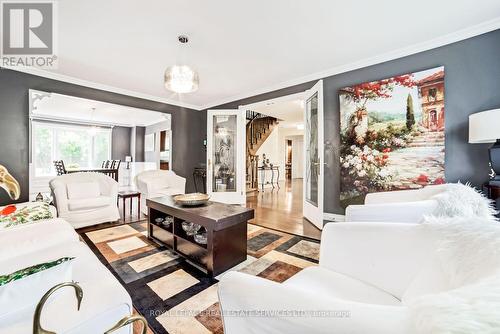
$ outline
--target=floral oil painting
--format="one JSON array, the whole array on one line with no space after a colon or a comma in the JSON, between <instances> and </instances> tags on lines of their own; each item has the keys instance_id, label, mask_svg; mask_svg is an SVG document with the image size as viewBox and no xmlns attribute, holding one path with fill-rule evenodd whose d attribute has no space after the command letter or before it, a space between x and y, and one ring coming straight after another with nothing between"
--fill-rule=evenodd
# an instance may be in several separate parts
<instances>
[{"instance_id":1,"label":"floral oil painting","mask_svg":"<svg viewBox=\"0 0 500 334\"><path fill-rule=\"evenodd\" d=\"M444 125L445 113L444 66L419 72L401 75L382 80L364 83L341 89L339 94L340 104L341 140L340 155L341 177L341 204L344 208L351 204L362 204L366 193L420 188L430 184L444 184L445 142Z\"/></svg>"}]
</instances>

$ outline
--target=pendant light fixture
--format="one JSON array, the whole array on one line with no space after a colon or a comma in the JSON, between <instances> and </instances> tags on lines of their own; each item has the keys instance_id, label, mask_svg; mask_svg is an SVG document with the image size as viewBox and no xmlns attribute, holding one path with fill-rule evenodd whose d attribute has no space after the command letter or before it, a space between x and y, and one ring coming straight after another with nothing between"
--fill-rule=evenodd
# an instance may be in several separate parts
<instances>
[{"instance_id":1,"label":"pendant light fixture","mask_svg":"<svg viewBox=\"0 0 500 334\"><path fill-rule=\"evenodd\" d=\"M199 86L199 76L197 72L189 66L185 65L174 65L167 68L165 72L165 86L167 89L176 93L188 93L193 92L197 90ZM187 36L182 35L178 37L178 41L183 45L187 44L189 40Z\"/></svg>"}]
</instances>

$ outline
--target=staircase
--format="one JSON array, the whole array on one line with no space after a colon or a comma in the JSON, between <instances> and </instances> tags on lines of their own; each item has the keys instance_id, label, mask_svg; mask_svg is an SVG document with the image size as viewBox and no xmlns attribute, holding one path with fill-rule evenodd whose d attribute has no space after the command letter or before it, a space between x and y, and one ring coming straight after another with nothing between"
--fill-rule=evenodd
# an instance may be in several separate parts
<instances>
[{"instance_id":1,"label":"staircase","mask_svg":"<svg viewBox=\"0 0 500 334\"><path fill-rule=\"evenodd\" d=\"M278 123L277 119L254 111L246 110L246 117L247 121L246 128L246 144L247 148L246 161L246 183L247 193L257 191L258 187L258 175L259 157L256 153L260 147L266 140L272 132Z\"/></svg>"}]
</instances>

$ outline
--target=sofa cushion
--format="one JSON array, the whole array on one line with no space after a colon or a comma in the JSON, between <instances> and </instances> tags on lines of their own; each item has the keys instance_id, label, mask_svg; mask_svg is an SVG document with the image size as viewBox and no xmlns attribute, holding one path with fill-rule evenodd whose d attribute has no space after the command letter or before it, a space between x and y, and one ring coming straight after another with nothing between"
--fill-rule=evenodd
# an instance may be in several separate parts
<instances>
[{"instance_id":1,"label":"sofa cushion","mask_svg":"<svg viewBox=\"0 0 500 334\"><path fill-rule=\"evenodd\" d=\"M35 224L26 224L20 225L7 229L0 229L0 262L15 257L25 257L30 258L29 253L36 253L46 248L70 242L76 242L80 239L78 235L70 224L61 218L41 221Z\"/></svg>"},{"instance_id":2,"label":"sofa cushion","mask_svg":"<svg viewBox=\"0 0 500 334\"><path fill-rule=\"evenodd\" d=\"M90 209L95 209L97 208L109 206L111 202L111 198L106 196L97 196L97 197L82 199L73 199L68 201L68 207L70 211L74 211Z\"/></svg>"},{"instance_id":3,"label":"sofa cushion","mask_svg":"<svg viewBox=\"0 0 500 334\"><path fill-rule=\"evenodd\" d=\"M438 293L449 289L450 284L441 264L441 262L437 256L435 256L426 263L409 286L402 297L403 303L408 303L417 298L424 295Z\"/></svg>"},{"instance_id":4,"label":"sofa cushion","mask_svg":"<svg viewBox=\"0 0 500 334\"><path fill-rule=\"evenodd\" d=\"M97 182L80 182L76 183L70 183L66 184L67 190L68 199L72 200L83 199L87 199L97 197L101 195L99 183Z\"/></svg>"},{"instance_id":5,"label":"sofa cushion","mask_svg":"<svg viewBox=\"0 0 500 334\"><path fill-rule=\"evenodd\" d=\"M401 305L400 300L386 292L368 284L345 275L319 267L309 267L288 279L284 284L310 292L313 291L318 294L327 297L347 300L357 302L382 305Z\"/></svg>"},{"instance_id":6,"label":"sofa cushion","mask_svg":"<svg viewBox=\"0 0 500 334\"><path fill-rule=\"evenodd\" d=\"M15 312L37 304L41 298L49 289L58 284L72 280L72 262L73 258L67 257L63 257L58 259L52 259L42 263L31 265L27 267L19 268L12 272L0 272L0 316Z\"/></svg>"}]
</instances>

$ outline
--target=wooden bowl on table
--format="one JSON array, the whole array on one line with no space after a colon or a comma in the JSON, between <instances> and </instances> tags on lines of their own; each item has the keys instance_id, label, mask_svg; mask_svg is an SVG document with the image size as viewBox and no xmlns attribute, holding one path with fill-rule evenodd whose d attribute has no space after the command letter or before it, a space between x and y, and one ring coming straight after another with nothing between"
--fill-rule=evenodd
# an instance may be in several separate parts
<instances>
[{"instance_id":1,"label":"wooden bowl on table","mask_svg":"<svg viewBox=\"0 0 500 334\"><path fill-rule=\"evenodd\" d=\"M206 194L200 193L189 193L191 194L187 194L177 195L173 196L174 201L178 204L185 206L199 206L207 203L210 198L210 196Z\"/></svg>"}]
</instances>

